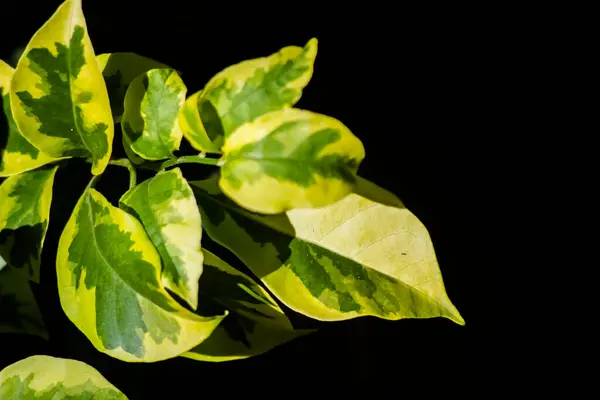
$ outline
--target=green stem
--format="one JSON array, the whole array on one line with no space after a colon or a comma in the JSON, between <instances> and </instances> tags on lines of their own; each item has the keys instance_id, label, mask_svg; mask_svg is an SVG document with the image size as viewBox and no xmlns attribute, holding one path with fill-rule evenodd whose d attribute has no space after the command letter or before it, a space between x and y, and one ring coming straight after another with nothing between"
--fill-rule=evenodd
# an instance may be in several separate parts
<instances>
[{"instance_id":1,"label":"green stem","mask_svg":"<svg viewBox=\"0 0 600 400\"><path fill-rule=\"evenodd\" d=\"M179 164L194 163L210 165L217 166L220 160L213 158L206 158L204 154L198 154L200 155L187 156L183 156L178 158L174 158L166 161L161 165L160 169L165 171L165 169Z\"/></svg>"},{"instance_id":2,"label":"green stem","mask_svg":"<svg viewBox=\"0 0 600 400\"><path fill-rule=\"evenodd\" d=\"M137 182L137 178L136 171L133 165L129 159L118 159L114 160L109 160L109 165L114 165L118 166L125 167L128 169L129 173L129 189L135 187Z\"/></svg>"}]
</instances>

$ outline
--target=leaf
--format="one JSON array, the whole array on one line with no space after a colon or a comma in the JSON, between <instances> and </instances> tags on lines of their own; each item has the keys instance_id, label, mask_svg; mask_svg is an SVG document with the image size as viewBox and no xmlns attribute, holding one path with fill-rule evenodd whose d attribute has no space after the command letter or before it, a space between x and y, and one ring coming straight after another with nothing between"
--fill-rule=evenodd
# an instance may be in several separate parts
<instances>
[{"instance_id":1,"label":"leaf","mask_svg":"<svg viewBox=\"0 0 600 400\"><path fill-rule=\"evenodd\" d=\"M38 169L9 177L0 186L0 243L0 253L9 266L20 270L35 282L39 282L40 272L40 257L47 230L52 199L52 189L57 166Z\"/></svg>"},{"instance_id":2,"label":"leaf","mask_svg":"<svg viewBox=\"0 0 600 400\"><path fill-rule=\"evenodd\" d=\"M200 91L187 98L181 111L178 117L180 126L183 134L193 147L198 150L206 153L221 154L220 149L223 143L224 137L222 132L219 128L208 131L205 128L199 113L199 102L202 91ZM213 108L208 107L203 111L205 114L214 113Z\"/></svg>"},{"instance_id":3,"label":"leaf","mask_svg":"<svg viewBox=\"0 0 600 400\"><path fill-rule=\"evenodd\" d=\"M318 45L317 39L312 38L305 47L289 46L269 56L245 61L226 68L211 79L202 92L197 93L189 98L180 117L183 133L194 148L210 153L218 152L222 144L222 137L230 135L240 126L269 112L293 106L300 98L303 90L311 79Z\"/></svg>"},{"instance_id":4,"label":"leaf","mask_svg":"<svg viewBox=\"0 0 600 400\"><path fill-rule=\"evenodd\" d=\"M28 280L16 270L8 268L4 269L0 265L0 333L7 333L28 334L42 337L44 339L49 340L40 311Z\"/></svg>"},{"instance_id":5,"label":"leaf","mask_svg":"<svg viewBox=\"0 0 600 400\"><path fill-rule=\"evenodd\" d=\"M208 339L182 356L202 361L211 361L216 362L240 359L264 353L279 345L298 337L309 333L314 330L296 330L272 297L249 277L243 273L238 271L213 254L204 249L205 260L203 277L200 281L200 293L203 305L212 303L220 313L223 308L231 312Z\"/></svg>"},{"instance_id":6,"label":"leaf","mask_svg":"<svg viewBox=\"0 0 600 400\"><path fill-rule=\"evenodd\" d=\"M127 397L108 381L94 368L80 361L40 355L36 355L17 362L0 371L0 398L4 400L44 400L75 399L113 400L127 400Z\"/></svg>"},{"instance_id":7,"label":"leaf","mask_svg":"<svg viewBox=\"0 0 600 400\"><path fill-rule=\"evenodd\" d=\"M199 204L205 230L212 239L231 250L263 281L271 292L291 309L316 319L326 321L344 320L369 315L387 319L446 317L461 325L465 322L447 296L430 238L425 227L394 195L359 177L357 192L349 195L341 201L319 209L294 210L277 216L265 216L245 211L226 198L219 190L215 179L190 182Z\"/></svg>"},{"instance_id":8,"label":"leaf","mask_svg":"<svg viewBox=\"0 0 600 400\"><path fill-rule=\"evenodd\" d=\"M81 0L67 0L61 5L50 19L35 33L20 59L13 76L10 97L14 119L19 131L31 144L51 157L83 157L92 159L92 174L97 175L103 172L110 158L114 133L114 128L106 86L102 77L87 30L81 6Z\"/></svg>"},{"instance_id":9,"label":"leaf","mask_svg":"<svg viewBox=\"0 0 600 400\"><path fill-rule=\"evenodd\" d=\"M88 338L98 350L118 359L131 362L152 362L175 357L197 345L210 335L225 315L206 318L199 317L181 306L169 295L160 280L160 257L140 222L126 212L113 206L95 189L88 188L78 202L60 238L57 256L57 269L59 293L61 304L67 316Z\"/></svg>"},{"instance_id":10,"label":"leaf","mask_svg":"<svg viewBox=\"0 0 600 400\"><path fill-rule=\"evenodd\" d=\"M184 102L187 89L177 72L171 69L152 69L134 79L127 91L125 98L125 109L121 123L123 134L131 144L131 150L146 160L160 160L172 157L174 151L179 149L182 137L182 132L179 126L178 117L179 112Z\"/></svg>"},{"instance_id":11,"label":"leaf","mask_svg":"<svg viewBox=\"0 0 600 400\"><path fill-rule=\"evenodd\" d=\"M107 53L101 54L96 57L98 63L106 84L110 101L113 117L116 122L120 122L124 109L124 100L127 88L133 80L141 74L156 68L169 68L169 67L152 59L148 58L129 52L118 52L116 53Z\"/></svg>"},{"instance_id":12,"label":"leaf","mask_svg":"<svg viewBox=\"0 0 600 400\"><path fill-rule=\"evenodd\" d=\"M141 183L124 194L120 201L121 208L138 217L162 258L163 263L162 284L186 301L193 309L197 309L198 299L198 281L202 273L203 263L203 256L200 245L202 232L201 217L191 188L178 167L171 170L159 172L156 176Z\"/></svg>"},{"instance_id":13,"label":"leaf","mask_svg":"<svg viewBox=\"0 0 600 400\"><path fill-rule=\"evenodd\" d=\"M9 96L11 79L14 71L12 67L0 60L0 99L8 124L8 129L6 141L0 139L0 177L4 177L14 175L34 169L54 161L59 160L42 153L25 139L18 130L12 115Z\"/></svg>"},{"instance_id":14,"label":"leaf","mask_svg":"<svg viewBox=\"0 0 600 400\"><path fill-rule=\"evenodd\" d=\"M359 139L337 119L299 109L285 109L266 114L254 121L241 126L227 139L223 148L224 153L219 184L223 192L244 208L256 212L268 214L275 214L295 208L321 207L342 199L354 189L356 171L365 155L364 147Z\"/></svg>"}]
</instances>

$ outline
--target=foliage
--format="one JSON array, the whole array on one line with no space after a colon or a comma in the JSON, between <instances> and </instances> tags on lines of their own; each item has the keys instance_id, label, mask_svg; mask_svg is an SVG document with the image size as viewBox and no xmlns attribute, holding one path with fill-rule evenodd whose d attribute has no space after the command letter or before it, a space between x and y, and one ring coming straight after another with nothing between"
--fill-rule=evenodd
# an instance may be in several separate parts
<instances>
[{"instance_id":1,"label":"foliage","mask_svg":"<svg viewBox=\"0 0 600 400\"><path fill-rule=\"evenodd\" d=\"M345 320L367 315L388 319L445 317L461 325L464 321L447 296L428 232L395 195L356 175L366 152L360 140L340 120L294 107L312 77L318 44L313 38L304 47L288 46L269 56L241 62L216 74L201 91L190 94L176 69L133 53L94 54L80 0L66 0L30 40L15 69L0 61L0 87L8 128L0 149L0 219L0 331L47 335L30 286L40 279L40 257L50 218L54 177L58 173L69 173L68 160L76 157L89 161L91 176L61 234L55 263L60 301L66 315L99 351L126 362L153 362L180 356L206 361L225 361L255 356L311 331L293 326L288 316L295 312L320 321ZM37 356L16 363L0 373L0 398L42 398L88 392L96 398L126 398L90 367L76 361ZM106 175L108 165L128 168L131 188L113 205L96 187L97 180ZM188 181L179 164L203 164L220 172L211 179ZM250 276L212 253L232 252L254 275ZM113 158L113 146L122 146L128 158ZM137 171L152 171L153 176L138 184ZM180 149L184 137L196 154L185 154ZM204 244L203 234L213 239Z\"/></svg>"}]
</instances>

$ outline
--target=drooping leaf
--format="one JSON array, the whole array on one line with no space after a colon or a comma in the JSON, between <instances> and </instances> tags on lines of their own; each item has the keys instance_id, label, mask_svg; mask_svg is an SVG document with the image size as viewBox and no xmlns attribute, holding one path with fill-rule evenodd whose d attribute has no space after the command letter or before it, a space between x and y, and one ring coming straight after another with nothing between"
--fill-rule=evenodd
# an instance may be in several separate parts
<instances>
[{"instance_id":1,"label":"drooping leaf","mask_svg":"<svg viewBox=\"0 0 600 400\"><path fill-rule=\"evenodd\" d=\"M213 254L204 249L205 259L205 270L200 281L200 296L202 304L216 306L215 311L222 312L222 308L231 312L209 338L182 356L203 361L211 361L216 362L240 359L264 353L275 347L302 335L312 332L312 330L295 330L289 320L271 296L248 276L237 270Z\"/></svg>"},{"instance_id":2,"label":"drooping leaf","mask_svg":"<svg viewBox=\"0 0 600 400\"><path fill-rule=\"evenodd\" d=\"M215 179L190 182L200 207L204 227L211 238L232 251L253 271L282 302L292 309L313 318L326 321L343 320L369 315L387 319L446 317L459 324L465 323L447 296L431 240L425 227L394 195L359 177L357 191L338 202L322 208L297 210L274 216L268 216L251 213L237 206L220 192Z\"/></svg>"},{"instance_id":3,"label":"drooping leaf","mask_svg":"<svg viewBox=\"0 0 600 400\"><path fill-rule=\"evenodd\" d=\"M7 131L5 139L0 139L0 177L10 176L34 169L57 160L41 152L27 141L20 133L14 121L11 110L9 94L10 90L10 84L14 71L12 67L0 60L0 101L2 104L3 111L8 123ZM0 132L4 132L5 127L0 127Z\"/></svg>"},{"instance_id":4,"label":"drooping leaf","mask_svg":"<svg viewBox=\"0 0 600 400\"><path fill-rule=\"evenodd\" d=\"M4 400L58 400L62 399L127 400L127 397L108 381L94 368L80 361L36 355L17 362L0 371L0 398Z\"/></svg>"},{"instance_id":5,"label":"drooping leaf","mask_svg":"<svg viewBox=\"0 0 600 400\"><path fill-rule=\"evenodd\" d=\"M111 205L96 189L88 188L78 202L60 238L57 256L57 269L59 293L62 307L69 318L88 338L98 350L121 360L151 362L175 357L201 343L216 327L224 316L202 318L182 307L170 296L162 284L160 276L161 262L160 257L140 222L128 213Z\"/></svg>"},{"instance_id":6,"label":"drooping leaf","mask_svg":"<svg viewBox=\"0 0 600 400\"><path fill-rule=\"evenodd\" d=\"M125 97L125 109L121 123L123 135L126 136L134 153L147 160L162 160L173 156L173 151L178 150L182 139L182 132L179 126L178 117L179 112L184 102L187 89L177 72L171 69L152 69L134 79L127 90Z\"/></svg>"},{"instance_id":7,"label":"drooping leaf","mask_svg":"<svg viewBox=\"0 0 600 400\"><path fill-rule=\"evenodd\" d=\"M57 166L37 169L8 177L0 186L0 253L9 266L18 269L35 282L39 282L40 270L40 257L48 225L54 178Z\"/></svg>"},{"instance_id":8,"label":"drooping leaf","mask_svg":"<svg viewBox=\"0 0 600 400\"><path fill-rule=\"evenodd\" d=\"M138 217L161 256L163 263L162 284L186 301L195 310L198 303L198 281L202 273L203 263L203 256L200 245L202 230L200 213L191 188L178 167L171 170L159 172L156 176L141 183L124 194L120 201L121 208Z\"/></svg>"},{"instance_id":9,"label":"drooping leaf","mask_svg":"<svg viewBox=\"0 0 600 400\"><path fill-rule=\"evenodd\" d=\"M54 158L73 156L92 158L92 174L97 175L103 172L110 158L114 133L114 128L106 86L95 57L93 48L88 34L80 0L66 0L46 23L34 34L18 64L13 76L10 98L14 118L19 131L34 147Z\"/></svg>"},{"instance_id":10,"label":"drooping leaf","mask_svg":"<svg viewBox=\"0 0 600 400\"><path fill-rule=\"evenodd\" d=\"M182 128L185 136L195 149L211 153L218 153L224 137L228 136L244 123L253 121L260 116L269 112L293 106L300 98L303 90L311 79L318 46L317 39L312 38L305 47L289 46L269 56L245 61L226 68L211 79L204 89L189 98L180 117Z\"/></svg>"},{"instance_id":11,"label":"drooping leaf","mask_svg":"<svg viewBox=\"0 0 600 400\"><path fill-rule=\"evenodd\" d=\"M359 139L346 127L336 119L307 111L293 108L276 111L263 115L253 122L241 126L227 139L223 148L223 162L219 184L224 193L240 205L252 211L268 214L274 214L296 208L321 207L341 199L353 190L356 178L355 174L365 155L364 147Z\"/></svg>"},{"instance_id":12,"label":"drooping leaf","mask_svg":"<svg viewBox=\"0 0 600 400\"><path fill-rule=\"evenodd\" d=\"M39 336L47 340L48 336L44 324L37 302L31 289L30 282L21 274L16 270L9 268L2 269L0 266L0 333L8 333L27 334Z\"/></svg>"},{"instance_id":13,"label":"drooping leaf","mask_svg":"<svg viewBox=\"0 0 600 400\"><path fill-rule=\"evenodd\" d=\"M141 74L156 68L169 68L169 67L157 61L129 52L118 52L116 53L107 53L101 54L96 57L107 87L109 97L113 116L115 122L120 122L124 109L124 100L127 89L133 80Z\"/></svg>"}]
</instances>

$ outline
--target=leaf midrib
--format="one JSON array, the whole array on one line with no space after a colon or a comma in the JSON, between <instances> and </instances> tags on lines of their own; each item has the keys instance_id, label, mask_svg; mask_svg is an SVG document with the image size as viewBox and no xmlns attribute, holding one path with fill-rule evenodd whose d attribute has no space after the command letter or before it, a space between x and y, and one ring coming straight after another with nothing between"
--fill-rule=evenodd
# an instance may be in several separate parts
<instances>
[{"instance_id":1,"label":"leaf midrib","mask_svg":"<svg viewBox=\"0 0 600 400\"><path fill-rule=\"evenodd\" d=\"M94 159L95 154L91 150L86 141L81 131L82 128L77 124L76 109L75 102L73 98L72 83L72 74L71 61L72 63L71 51L72 51L70 42L74 31L73 27L74 23L74 16L75 8L72 4L69 10L69 24L68 24L70 36L72 36L66 41L68 44L68 61L67 65L68 69L68 74L69 96L71 100L71 108L74 126L82 142ZM84 40L85 38L85 28L84 30ZM84 66L85 64L85 56L84 58ZM84 47L84 53L85 51L85 44Z\"/></svg>"}]
</instances>

